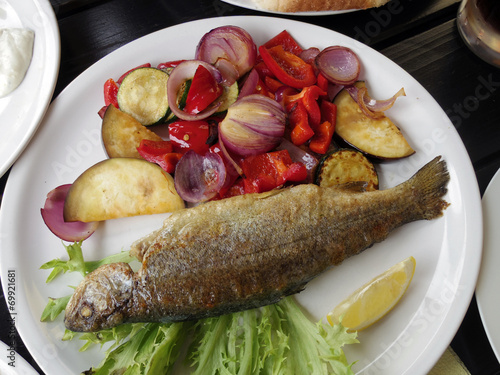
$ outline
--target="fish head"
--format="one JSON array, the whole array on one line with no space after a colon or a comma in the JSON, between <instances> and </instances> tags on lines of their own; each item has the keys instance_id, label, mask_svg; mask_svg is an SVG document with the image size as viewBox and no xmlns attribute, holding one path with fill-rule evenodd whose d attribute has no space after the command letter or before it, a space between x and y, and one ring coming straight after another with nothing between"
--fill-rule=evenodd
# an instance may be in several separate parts
<instances>
[{"instance_id":1,"label":"fish head","mask_svg":"<svg viewBox=\"0 0 500 375\"><path fill-rule=\"evenodd\" d=\"M127 263L114 263L102 266L87 275L78 286L67 305L65 312L65 326L70 330L78 332L90 332L113 327L123 322L126 312L125 308L132 296L133 284L133 271Z\"/></svg>"}]
</instances>

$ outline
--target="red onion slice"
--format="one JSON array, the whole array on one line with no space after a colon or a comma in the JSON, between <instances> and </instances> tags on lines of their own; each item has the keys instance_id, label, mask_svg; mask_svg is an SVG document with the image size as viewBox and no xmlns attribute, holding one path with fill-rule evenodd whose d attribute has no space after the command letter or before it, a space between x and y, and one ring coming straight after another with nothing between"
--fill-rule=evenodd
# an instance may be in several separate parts
<instances>
[{"instance_id":1,"label":"red onion slice","mask_svg":"<svg viewBox=\"0 0 500 375\"><path fill-rule=\"evenodd\" d=\"M201 60L214 65L219 59L223 59L232 63L235 67L238 73L238 79L251 69L255 64L257 53L257 48L250 34L240 27L228 25L216 28L210 31L203 36L197 46L195 54L195 59Z\"/></svg>"},{"instance_id":2,"label":"red onion slice","mask_svg":"<svg viewBox=\"0 0 500 375\"><path fill-rule=\"evenodd\" d=\"M72 184L66 184L55 188L47 194L47 198L44 206L41 210L42 217L46 225L52 233L63 240L72 242L85 240L94 233L98 226L99 222L90 222L86 223L82 222L64 222L63 215L64 203L69 190Z\"/></svg>"},{"instance_id":3,"label":"red onion slice","mask_svg":"<svg viewBox=\"0 0 500 375\"><path fill-rule=\"evenodd\" d=\"M252 69L246 78L241 88L239 93L238 98L242 98L248 95L253 94L255 93L258 83L259 79L259 75L258 72L254 69Z\"/></svg>"},{"instance_id":4,"label":"red onion slice","mask_svg":"<svg viewBox=\"0 0 500 375\"><path fill-rule=\"evenodd\" d=\"M225 147L229 151L237 155L246 157L270 151L279 144L284 134L286 121L286 115L284 110L281 105L274 100L266 96L258 94L244 96L229 107L226 117L219 125L219 140Z\"/></svg>"},{"instance_id":5,"label":"red onion slice","mask_svg":"<svg viewBox=\"0 0 500 375\"><path fill-rule=\"evenodd\" d=\"M202 156L198 154L194 151L190 150L179 160L175 169L174 180L176 190L181 198L188 202L195 203L203 202L212 198L217 194L224 184L226 177L226 168L223 160L218 154L209 152Z\"/></svg>"},{"instance_id":6,"label":"red onion slice","mask_svg":"<svg viewBox=\"0 0 500 375\"><path fill-rule=\"evenodd\" d=\"M167 82L167 88L168 104L173 113L180 119L192 121L204 119L215 113L222 103L221 101L217 101L208 106L206 109L196 114L189 114L178 107L178 98L179 92L182 86L187 80L192 79L199 65L202 65L210 71L218 83L222 83L222 75L215 67L203 61L195 60L188 60L183 62L182 62L173 69Z\"/></svg>"},{"instance_id":7,"label":"red onion slice","mask_svg":"<svg viewBox=\"0 0 500 375\"><path fill-rule=\"evenodd\" d=\"M358 104L365 115L372 118L380 118L384 116L383 112L391 108L394 104L397 98L401 96L406 96L404 88L402 88L395 94L391 98L382 100L378 100L371 98L366 87L359 88L355 86L349 86L345 88L351 96Z\"/></svg>"},{"instance_id":8,"label":"red onion slice","mask_svg":"<svg viewBox=\"0 0 500 375\"><path fill-rule=\"evenodd\" d=\"M326 79L333 83L341 85L350 85L357 81L361 70L361 65L357 55L349 48L341 46L332 46L324 49L316 56L315 63L316 66Z\"/></svg>"}]
</instances>

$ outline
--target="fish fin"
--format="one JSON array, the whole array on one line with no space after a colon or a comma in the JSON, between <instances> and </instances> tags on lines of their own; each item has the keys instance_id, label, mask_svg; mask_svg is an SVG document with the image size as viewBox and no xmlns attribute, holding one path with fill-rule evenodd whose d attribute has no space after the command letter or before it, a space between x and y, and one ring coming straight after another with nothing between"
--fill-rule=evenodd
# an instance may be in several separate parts
<instances>
[{"instance_id":1,"label":"fish fin","mask_svg":"<svg viewBox=\"0 0 500 375\"><path fill-rule=\"evenodd\" d=\"M424 166L412 177L404 183L409 185L411 190L414 194L423 212L423 219L430 220L439 217L443 215L443 212L450 204L441 198L447 193L447 185L450 178L446 163L439 155Z\"/></svg>"}]
</instances>

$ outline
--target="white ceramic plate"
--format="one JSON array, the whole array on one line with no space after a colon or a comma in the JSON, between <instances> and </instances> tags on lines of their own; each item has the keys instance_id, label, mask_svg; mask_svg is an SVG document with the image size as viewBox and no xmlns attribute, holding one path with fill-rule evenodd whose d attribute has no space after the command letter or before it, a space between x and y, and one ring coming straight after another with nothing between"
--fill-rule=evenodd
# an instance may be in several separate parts
<instances>
[{"instance_id":1,"label":"white ceramic plate","mask_svg":"<svg viewBox=\"0 0 500 375\"><path fill-rule=\"evenodd\" d=\"M35 33L33 55L32 60L25 77L19 87L10 94L0 99L0 177L6 172L19 156L31 139L39 125L49 105L55 86L59 69L60 51L59 31L54 13L48 0L0 0L0 28L20 27L32 29Z\"/></svg>"},{"instance_id":2,"label":"white ceramic plate","mask_svg":"<svg viewBox=\"0 0 500 375\"><path fill-rule=\"evenodd\" d=\"M483 256L476 291L476 297L480 314L488 337L493 350L498 360L500 361L500 322L498 318L499 314L500 298L498 291L498 287L500 284L500 274L498 270L500 266L500 254L499 250L500 234L498 230L500 223L500 169L494 176L490 182L483 196L482 202L484 230Z\"/></svg>"},{"instance_id":3,"label":"white ceramic plate","mask_svg":"<svg viewBox=\"0 0 500 375\"><path fill-rule=\"evenodd\" d=\"M329 11L321 11L299 12L293 12L295 13L285 12L273 11L261 8L256 5L253 0L221 0L221 1L237 6L244 8L272 14L278 14L298 16L320 16L333 15L347 13L357 11L360 9Z\"/></svg>"},{"instance_id":4,"label":"white ceramic plate","mask_svg":"<svg viewBox=\"0 0 500 375\"><path fill-rule=\"evenodd\" d=\"M192 58L197 44L203 34L220 25L239 25L250 32L258 45L285 29L289 30L303 46L325 47L334 44L348 46L358 53L363 64L362 78L366 80L374 97L390 97L404 85L407 96L399 99L388 115L401 127L417 153L403 160L379 164L381 188L391 187L407 179L419 168L438 154L447 161L451 177L447 199L452 203L443 217L436 220L411 223L397 230L386 240L313 281L297 298L315 320L323 318L327 312L356 288L396 263L411 255L416 258L417 266L413 281L405 297L389 316L359 335L361 344L345 349L350 361L358 361L354 369L364 374L426 374L450 343L466 312L474 289L480 262L482 233L480 197L474 172L466 151L455 129L441 108L420 84L398 66L377 52L354 40L327 29L291 20L260 17L223 17L192 22L165 29L139 39L115 51L85 71L55 99L32 143L13 168L6 187L0 218L0 255L3 276L8 269L16 270L19 314L23 315L18 328L32 355L47 374L76 373L99 363L102 357L97 348L85 353L78 353L79 341L61 342L64 327L61 319L53 323L40 323L39 319L48 297L57 297L72 293L65 285L75 285L81 278L77 275L70 275L48 285L44 284L49 272L39 270L40 264L57 257L66 257L61 241L51 234L39 215L48 191L59 185L72 182L87 168L106 157L100 139L101 121L96 112L103 106L102 84L110 77L118 77L130 68L148 62L155 64L167 60ZM133 241L161 226L163 215L114 220L104 223L97 232L84 243L84 255L90 260L128 248Z\"/></svg>"},{"instance_id":5,"label":"white ceramic plate","mask_svg":"<svg viewBox=\"0 0 500 375\"><path fill-rule=\"evenodd\" d=\"M0 351L2 354L0 357L0 374L5 375L34 375L38 374L28 362L22 357L12 348L4 343L5 342L0 342Z\"/></svg>"}]
</instances>

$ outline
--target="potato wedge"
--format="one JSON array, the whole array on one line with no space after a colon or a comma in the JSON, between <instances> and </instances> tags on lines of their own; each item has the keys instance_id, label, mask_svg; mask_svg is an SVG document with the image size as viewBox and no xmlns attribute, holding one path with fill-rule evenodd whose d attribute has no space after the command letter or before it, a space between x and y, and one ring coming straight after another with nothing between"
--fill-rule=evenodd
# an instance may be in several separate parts
<instances>
[{"instance_id":1,"label":"potato wedge","mask_svg":"<svg viewBox=\"0 0 500 375\"><path fill-rule=\"evenodd\" d=\"M84 222L99 221L123 217L171 212L185 207L184 203L175 190L173 178L157 165L143 160L131 158L112 158L100 162L89 168L78 177L72 185L65 200L64 211L64 221L80 221Z\"/></svg>"},{"instance_id":2,"label":"potato wedge","mask_svg":"<svg viewBox=\"0 0 500 375\"><path fill-rule=\"evenodd\" d=\"M162 138L144 126L138 121L131 116L111 105L109 105L104 115L101 130L103 143L107 153L110 158L121 157L141 158L137 150L142 139L161 141Z\"/></svg>"},{"instance_id":3,"label":"potato wedge","mask_svg":"<svg viewBox=\"0 0 500 375\"><path fill-rule=\"evenodd\" d=\"M397 126L386 116L379 119L374 119L370 118L363 113L357 104L346 90L343 90L335 97L334 102L338 106L337 115L337 121L335 131L336 135L353 147L366 154L381 159L396 159L406 157L411 155L415 152L409 144ZM365 85L362 81L356 83L356 86L361 87Z\"/></svg>"}]
</instances>

